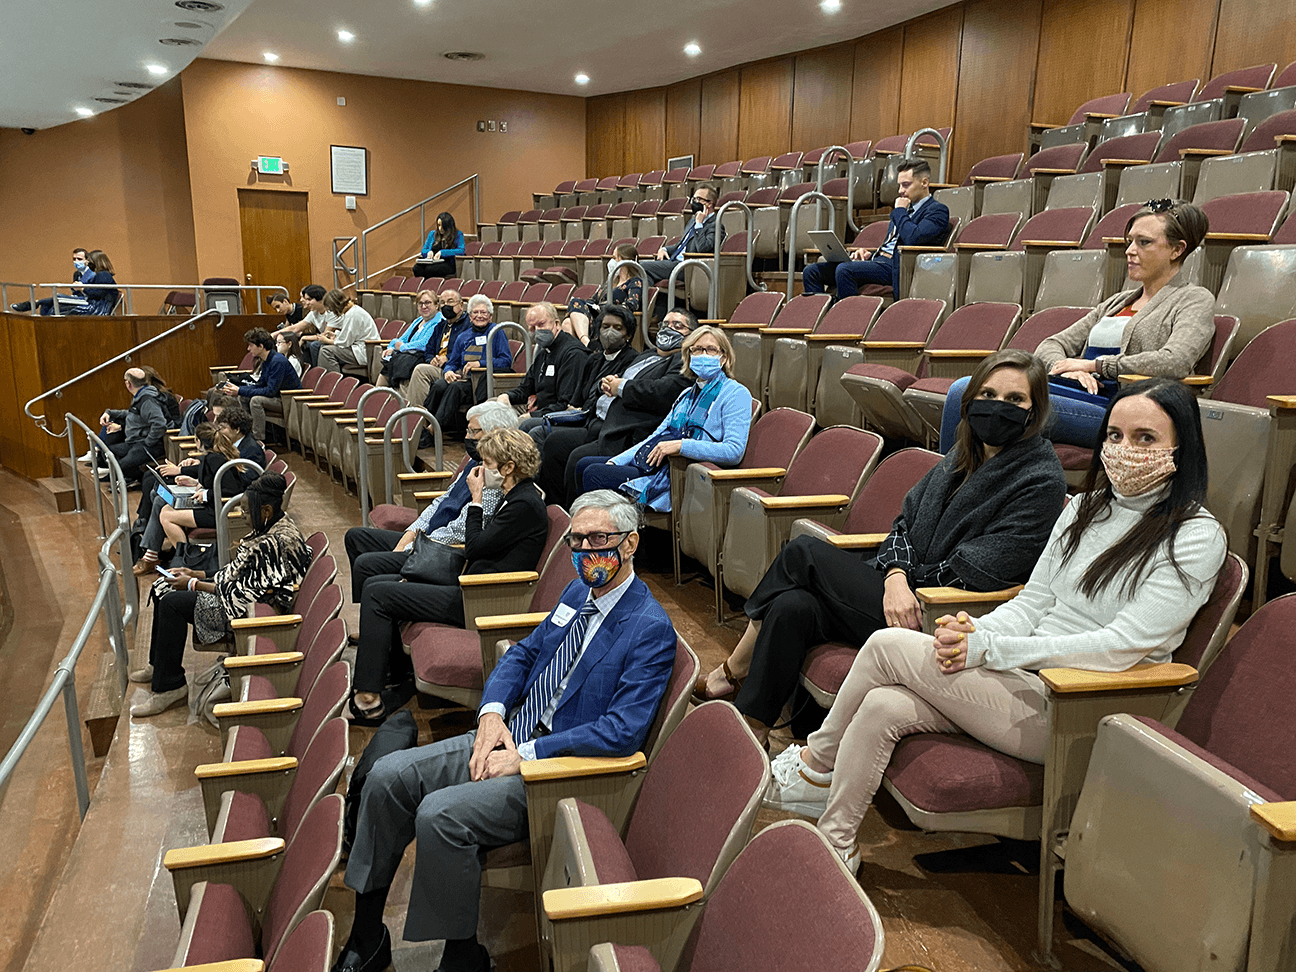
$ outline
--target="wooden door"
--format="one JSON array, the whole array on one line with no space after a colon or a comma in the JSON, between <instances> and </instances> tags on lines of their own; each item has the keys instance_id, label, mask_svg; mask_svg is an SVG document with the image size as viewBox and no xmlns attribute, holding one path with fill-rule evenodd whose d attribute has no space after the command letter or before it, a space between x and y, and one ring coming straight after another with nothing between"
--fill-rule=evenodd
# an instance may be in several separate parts
<instances>
[{"instance_id":1,"label":"wooden door","mask_svg":"<svg viewBox=\"0 0 1296 972\"><path fill-rule=\"evenodd\" d=\"M312 282L306 192L282 190L240 189L238 190L245 285L283 286L294 300L305 285ZM254 294L247 294L244 304L248 311L266 313L267 309L263 294L259 308L253 309Z\"/></svg>"}]
</instances>

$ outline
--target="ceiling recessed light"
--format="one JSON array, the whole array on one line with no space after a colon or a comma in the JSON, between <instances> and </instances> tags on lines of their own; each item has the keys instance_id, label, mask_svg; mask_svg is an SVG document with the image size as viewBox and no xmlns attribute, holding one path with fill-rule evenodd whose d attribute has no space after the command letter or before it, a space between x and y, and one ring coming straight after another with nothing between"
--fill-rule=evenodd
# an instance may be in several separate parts
<instances>
[{"instance_id":1,"label":"ceiling recessed light","mask_svg":"<svg viewBox=\"0 0 1296 972\"><path fill-rule=\"evenodd\" d=\"M838 12L842 5L841 0L821 0L820 7L823 12L830 14Z\"/></svg>"},{"instance_id":2,"label":"ceiling recessed light","mask_svg":"<svg viewBox=\"0 0 1296 972\"><path fill-rule=\"evenodd\" d=\"M275 63L281 58L277 53L270 51L263 52L263 58L269 63Z\"/></svg>"},{"instance_id":3,"label":"ceiling recessed light","mask_svg":"<svg viewBox=\"0 0 1296 972\"><path fill-rule=\"evenodd\" d=\"M414 0L415 4L419 6L424 7L430 6L432 0Z\"/></svg>"},{"instance_id":4,"label":"ceiling recessed light","mask_svg":"<svg viewBox=\"0 0 1296 972\"><path fill-rule=\"evenodd\" d=\"M339 29L337 33L338 40L344 43L351 43L355 38L355 34L349 30Z\"/></svg>"},{"instance_id":5,"label":"ceiling recessed light","mask_svg":"<svg viewBox=\"0 0 1296 972\"><path fill-rule=\"evenodd\" d=\"M160 64L151 63L146 65L147 71L151 74L157 76L165 75L168 71L168 68Z\"/></svg>"},{"instance_id":6,"label":"ceiling recessed light","mask_svg":"<svg viewBox=\"0 0 1296 972\"><path fill-rule=\"evenodd\" d=\"M582 72L575 75L574 79L575 83L582 85L588 84L591 78L586 74Z\"/></svg>"},{"instance_id":7,"label":"ceiling recessed light","mask_svg":"<svg viewBox=\"0 0 1296 972\"><path fill-rule=\"evenodd\" d=\"M88 107L78 106L74 109L76 113L82 117L89 117L94 115L94 111Z\"/></svg>"},{"instance_id":8,"label":"ceiling recessed light","mask_svg":"<svg viewBox=\"0 0 1296 972\"><path fill-rule=\"evenodd\" d=\"M700 55L701 51L700 45L695 42L691 42L685 46L683 50L686 55L693 57Z\"/></svg>"}]
</instances>

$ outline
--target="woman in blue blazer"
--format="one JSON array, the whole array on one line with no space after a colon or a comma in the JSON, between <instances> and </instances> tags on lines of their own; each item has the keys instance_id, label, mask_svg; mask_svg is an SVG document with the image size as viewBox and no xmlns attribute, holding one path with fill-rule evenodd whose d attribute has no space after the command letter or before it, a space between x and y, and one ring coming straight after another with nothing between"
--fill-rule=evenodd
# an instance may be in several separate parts
<instances>
[{"instance_id":1,"label":"woman in blue blazer","mask_svg":"<svg viewBox=\"0 0 1296 972\"><path fill-rule=\"evenodd\" d=\"M443 212L437 218L435 229L429 233L422 246L413 268L414 276L431 277L437 276L447 278L455 276L456 257L464 255L465 249L465 238L463 233L457 229L453 216L448 212Z\"/></svg>"}]
</instances>

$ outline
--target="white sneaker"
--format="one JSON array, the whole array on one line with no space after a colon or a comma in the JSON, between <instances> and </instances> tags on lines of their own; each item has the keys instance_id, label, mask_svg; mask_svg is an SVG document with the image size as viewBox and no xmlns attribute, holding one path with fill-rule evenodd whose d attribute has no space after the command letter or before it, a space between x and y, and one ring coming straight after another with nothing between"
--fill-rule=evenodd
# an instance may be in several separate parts
<instances>
[{"instance_id":1,"label":"white sneaker","mask_svg":"<svg viewBox=\"0 0 1296 972\"><path fill-rule=\"evenodd\" d=\"M83 463L88 464L93 461L93 449L78 457L77 461Z\"/></svg>"},{"instance_id":2,"label":"white sneaker","mask_svg":"<svg viewBox=\"0 0 1296 972\"><path fill-rule=\"evenodd\" d=\"M854 843L849 850L834 847L834 850L842 860L852 876L856 876L860 866L862 854L858 844Z\"/></svg>"},{"instance_id":3,"label":"white sneaker","mask_svg":"<svg viewBox=\"0 0 1296 972\"><path fill-rule=\"evenodd\" d=\"M772 778L763 800L763 805L770 808L801 814L817 820L825 811L833 773L820 773L811 769L799 758L802 747L790 747L771 764ZM797 750L791 758L786 758L788 751Z\"/></svg>"},{"instance_id":4,"label":"white sneaker","mask_svg":"<svg viewBox=\"0 0 1296 972\"><path fill-rule=\"evenodd\" d=\"M188 689L186 685L173 690L160 693L152 693L143 701L131 707L131 716L137 718L157 715L179 704L186 702L188 697Z\"/></svg>"}]
</instances>

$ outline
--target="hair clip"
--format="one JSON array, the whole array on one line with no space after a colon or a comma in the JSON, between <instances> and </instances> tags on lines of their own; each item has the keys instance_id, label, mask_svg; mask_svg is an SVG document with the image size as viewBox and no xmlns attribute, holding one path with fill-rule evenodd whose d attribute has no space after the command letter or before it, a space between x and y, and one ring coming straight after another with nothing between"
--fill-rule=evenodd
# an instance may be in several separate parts
<instances>
[{"instance_id":1,"label":"hair clip","mask_svg":"<svg viewBox=\"0 0 1296 972\"><path fill-rule=\"evenodd\" d=\"M1150 200L1144 205L1153 213L1161 213L1169 211L1173 209L1175 205L1175 201L1169 198L1161 198L1163 199Z\"/></svg>"}]
</instances>

